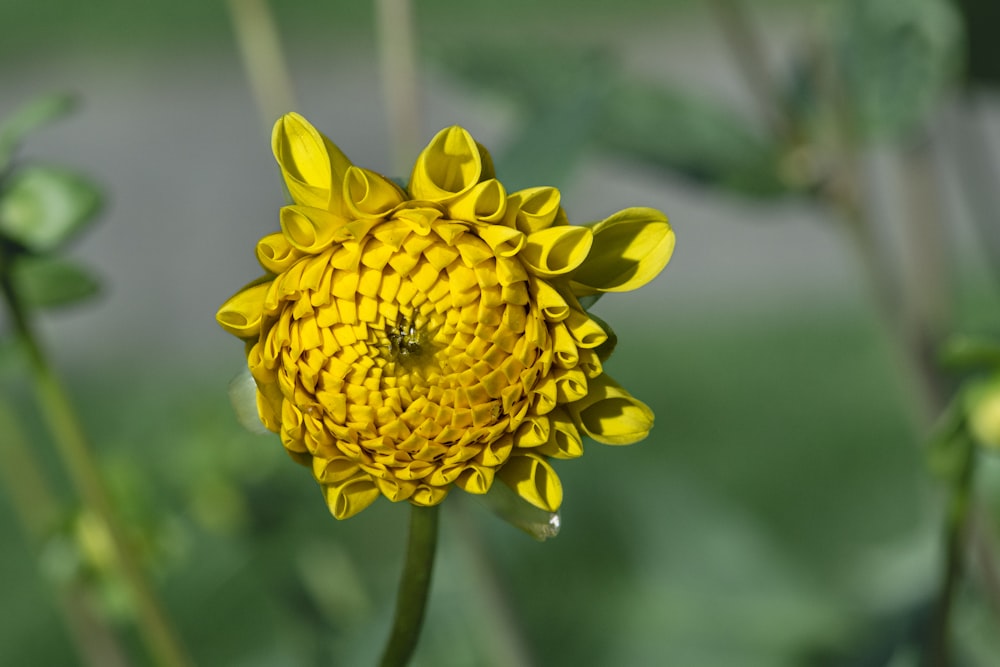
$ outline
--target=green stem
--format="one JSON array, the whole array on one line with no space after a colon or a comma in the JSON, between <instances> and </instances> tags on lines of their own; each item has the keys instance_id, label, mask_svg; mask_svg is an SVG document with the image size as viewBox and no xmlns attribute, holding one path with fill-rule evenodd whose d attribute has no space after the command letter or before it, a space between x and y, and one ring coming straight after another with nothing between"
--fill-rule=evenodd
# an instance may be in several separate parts
<instances>
[{"instance_id":1,"label":"green stem","mask_svg":"<svg viewBox=\"0 0 1000 667\"><path fill-rule=\"evenodd\" d=\"M976 457L976 446L967 435L955 446L960 446L962 457L958 473L949 491L945 529L945 555L940 585L923 662L924 667L947 667L951 664L949 648L954 603L958 587L962 577L970 514Z\"/></svg>"},{"instance_id":2,"label":"green stem","mask_svg":"<svg viewBox=\"0 0 1000 667\"><path fill-rule=\"evenodd\" d=\"M417 644L426 608L436 547L439 517L439 506L426 507L413 506L410 522L407 553L399 589L393 626L380 663L381 667L402 667L407 664Z\"/></svg>"},{"instance_id":3,"label":"green stem","mask_svg":"<svg viewBox=\"0 0 1000 667\"><path fill-rule=\"evenodd\" d=\"M268 131L279 116L296 109L296 101L276 22L268 4L267 0L228 0L227 4L241 58L258 111Z\"/></svg>"},{"instance_id":4,"label":"green stem","mask_svg":"<svg viewBox=\"0 0 1000 667\"><path fill-rule=\"evenodd\" d=\"M53 434L59 455L85 505L91 509L104 524L111 540L122 576L132 595L136 606L138 627L152 653L163 667L184 667L190 663L163 610L129 542L126 531L117 516L80 422L64 389L49 366L31 326L10 274L10 257L0 257L0 291L10 314L15 331L29 358L36 397Z\"/></svg>"},{"instance_id":5,"label":"green stem","mask_svg":"<svg viewBox=\"0 0 1000 667\"><path fill-rule=\"evenodd\" d=\"M42 544L56 521L59 511L59 503L11 410L0 402L0 433L4 434L0 449L0 475L9 494L14 510L26 533L38 544ZM91 667L127 667L128 661L115 633L105 620L92 608L83 585L75 579L64 586L56 587L56 593L60 609L80 656Z\"/></svg>"},{"instance_id":6,"label":"green stem","mask_svg":"<svg viewBox=\"0 0 1000 667\"><path fill-rule=\"evenodd\" d=\"M792 130L790 121L777 98L778 87L767 64L763 46L744 6L740 0L712 0L710 4L733 58L734 65L738 68L748 90L773 136L785 139L789 138Z\"/></svg>"}]
</instances>

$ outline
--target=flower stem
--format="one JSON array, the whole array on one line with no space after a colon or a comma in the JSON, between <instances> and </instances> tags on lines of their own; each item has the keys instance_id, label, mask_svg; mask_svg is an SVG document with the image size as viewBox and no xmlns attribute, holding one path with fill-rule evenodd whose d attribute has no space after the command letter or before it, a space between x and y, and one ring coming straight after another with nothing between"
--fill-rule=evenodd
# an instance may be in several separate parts
<instances>
[{"instance_id":1,"label":"flower stem","mask_svg":"<svg viewBox=\"0 0 1000 667\"><path fill-rule=\"evenodd\" d=\"M228 0L227 4L241 58L258 111L266 128L270 131L271 125L283 114L296 109L296 101L276 22L267 0Z\"/></svg>"},{"instance_id":2,"label":"flower stem","mask_svg":"<svg viewBox=\"0 0 1000 667\"><path fill-rule=\"evenodd\" d=\"M131 593L136 607L139 630L158 662L164 667L185 667L189 661L148 581L130 544L125 530L117 516L80 422L65 391L48 364L30 324L26 310L18 295L9 270L9 258L0 257L0 291L8 309L17 336L28 355L36 397L54 437L59 455L84 503L99 517L108 531L123 578Z\"/></svg>"},{"instance_id":3,"label":"flower stem","mask_svg":"<svg viewBox=\"0 0 1000 667\"><path fill-rule=\"evenodd\" d=\"M439 506L424 507L413 505L409 530L407 554L401 579L392 630L380 663L381 667L401 667L407 664L417 644L424 616L429 590L437 540L439 517Z\"/></svg>"},{"instance_id":4,"label":"flower stem","mask_svg":"<svg viewBox=\"0 0 1000 667\"><path fill-rule=\"evenodd\" d=\"M14 510L26 533L38 544L42 544L58 516L59 506L56 495L47 482L41 466L34 455L20 426L11 409L0 401L0 431L3 435L3 441L0 445L0 475L10 497ZM58 605L81 658L92 667L127 667L129 663L114 631L89 603L84 586L76 579L56 588Z\"/></svg>"},{"instance_id":5,"label":"flower stem","mask_svg":"<svg viewBox=\"0 0 1000 667\"><path fill-rule=\"evenodd\" d=\"M778 87L767 65L763 44L753 26L745 6L740 0L712 0L709 4L732 54L734 64L738 69L764 120L774 136L780 138L788 138L792 128L786 113L775 97Z\"/></svg>"},{"instance_id":6,"label":"flower stem","mask_svg":"<svg viewBox=\"0 0 1000 667\"><path fill-rule=\"evenodd\" d=\"M949 648L949 640L953 607L958 585L961 580L967 543L967 539L976 457L976 446L969 437L965 435L955 446L960 448L960 467L949 491L945 528L945 556L938 595L931 622L930 631L925 651L923 665L927 667L947 667L951 664Z\"/></svg>"}]
</instances>

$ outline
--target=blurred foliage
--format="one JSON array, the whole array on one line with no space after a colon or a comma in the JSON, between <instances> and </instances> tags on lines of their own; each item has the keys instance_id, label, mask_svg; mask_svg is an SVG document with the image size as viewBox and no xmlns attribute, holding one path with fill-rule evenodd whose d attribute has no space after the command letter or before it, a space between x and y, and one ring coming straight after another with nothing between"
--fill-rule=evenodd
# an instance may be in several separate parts
<instances>
[{"instance_id":1,"label":"blurred foliage","mask_svg":"<svg viewBox=\"0 0 1000 667\"><path fill-rule=\"evenodd\" d=\"M511 97L523 106L523 123L508 147L494 155L498 170L513 189L539 183L564 186L585 149L605 150L678 172L694 180L750 194L773 194L785 191L777 176L778 152L745 120L713 103L683 92L623 79L609 55L598 52L576 53L549 49L482 49L461 57L445 50L438 59L468 83Z\"/></svg>"},{"instance_id":2,"label":"blurred foliage","mask_svg":"<svg viewBox=\"0 0 1000 667\"><path fill-rule=\"evenodd\" d=\"M967 78L971 83L992 86L1000 85L1000 46L995 37L995 27L1000 24L1000 4L992 0L956 0L961 13L968 38L965 44L967 67Z\"/></svg>"},{"instance_id":3,"label":"blurred foliage","mask_svg":"<svg viewBox=\"0 0 1000 667\"><path fill-rule=\"evenodd\" d=\"M0 123L0 173L4 172L9 166L15 151L22 140L31 132L68 114L76 105L76 99L72 96L64 94L52 94L32 101L15 111L13 115Z\"/></svg>"},{"instance_id":4,"label":"blurred foliage","mask_svg":"<svg viewBox=\"0 0 1000 667\"><path fill-rule=\"evenodd\" d=\"M33 252L42 253L52 251L65 243L94 221L101 204L101 197L95 186L86 178L72 171L59 167L46 167L33 165L19 169L4 182L4 189L0 193L0 234Z\"/></svg>"},{"instance_id":5,"label":"blurred foliage","mask_svg":"<svg viewBox=\"0 0 1000 667\"><path fill-rule=\"evenodd\" d=\"M733 313L706 318L653 313L619 325L624 342L609 370L658 413L653 437L622 455L590 442L586 458L559 467L567 495L561 536L541 546L458 496L449 501L442 552L417 665L499 664L505 639L494 619L505 598L537 664L836 666L910 664L907 652L925 626L935 571L934 483L926 477L889 345L864 312L822 305L779 315ZM387 626L401 558L404 512L384 501L349 522L333 523L308 472L290 464L275 437L245 434L230 415L221 368L153 367L93 370L76 388L120 506L139 529L134 535L200 665L303 665L372 663ZM820 44L806 45L779 90L793 131L783 136L704 94L631 77L607 52L552 44L494 49L474 30L466 43L453 40L437 59L470 85L508 96L520 106L519 128L496 160L511 187L546 182L564 186L586 150L610 154L675 173L718 192L765 198L813 193L828 177L829 152L843 102L862 140L903 137L918 126L957 74L963 35L947 3L929 0L849 1L837 4L840 17ZM34 172L9 158L25 134L62 115L70 100L56 95L29 107L0 129L0 164L15 167L0 180L0 231L17 251L16 280L32 306L60 304L93 294L95 284L85 269L33 253L60 247L94 218L96 190L64 170ZM172 53L196 38L228 49L222 3L108 3L103 13L74 3L44 0L6 5L2 16L51 23L47 41L73 43L102 34L139 43L155 33ZM0 602L0 664L73 664L73 652L25 543L9 539L0 554L5 590ZM107 606L126 616L102 555L100 528L71 511L42 556L51 577L86 577ZM518 0L497 11L494 3L437 0L420 7L430 30L447 31L440 21L479 20L491 3L499 18L520 26L527 16L605 16L607 3ZM956 621L967 665L991 665L1000 649L988 603L970 586ZM288 3L284 21L366 35L370 8L364 3ZM989 14L997 3L960 1L970 42L968 62L973 81L996 81ZM980 372L999 357L992 341L964 339L947 348L946 359L961 370ZM1000 457L985 456L981 482L992 508L1000 510ZM949 439L964 426L961 413L943 418L937 471L949 475ZM16 531L8 505L0 502L0 535ZM0 49L23 47L31 31L17 32ZM649 2L622 2L622 11L647 12ZM159 351L157 364L176 363L170 351ZM830 67L845 77L831 87Z\"/></svg>"},{"instance_id":6,"label":"blurred foliage","mask_svg":"<svg viewBox=\"0 0 1000 667\"><path fill-rule=\"evenodd\" d=\"M567 497L560 536L541 545L457 495L446 509L444 542L418 665L490 664L489 599L477 570L481 556L492 560L537 664L697 664L701 666L821 664L807 656L828 655L866 633L886 607L907 609L922 597L930 563L924 540L934 536L922 520L926 489L882 340L859 313L828 311L767 321L689 319L659 328L619 323L627 342L608 369L654 409L659 417L652 438L622 454L591 442L584 458L560 466ZM388 622L401 556L406 513L382 501L354 521L333 522L308 471L291 464L274 436L255 436L241 430L226 401L224 380L214 371L165 383L160 372L116 376L125 369L106 369L101 392L83 378L74 392L101 449L121 507L143 528L147 556L160 574L162 589L200 665L275 665L364 664L372 662ZM0 553L9 587L0 601L0 614L19 618L0 627L0 660L5 664L68 664L72 653L32 572L32 561L17 546ZM0 534L13 532L8 507L0 502ZM481 539L483 555L467 549Z\"/></svg>"},{"instance_id":7,"label":"blurred foliage","mask_svg":"<svg viewBox=\"0 0 1000 667\"><path fill-rule=\"evenodd\" d=\"M96 221L103 199L99 188L85 175L61 166L25 165L16 160L17 151L28 135L71 112L75 107L75 97L63 94L50 94L27 103L0 124L0 279L12 285L23 305L29 309L68 305L94 296L99 290L99 283L86 269L56 256L56 251L63 250L68 243Z\"/></svg>"},{"instance_id":8,"label":"blurred foliage","mask_svg":"<svg viewBox=\"0 0 1000 667\"><path fill-rule=\"evenodd\" d=\"M89 271L72 262L59 258L26 256L17 259L13 268L13 276L21 297L26 306L30 308L48 308L75 304L97 295L100 290L100 283Z\"/></svg>"},{"instance_id":9,"label":"blurred foliage","mask_svg":"<svg viewBox=\"0 0 1000 667\"><path fill-rule=\"evenodd\" d=\"M897 138L916 129L959 76L963 39L960 18L948 0L850 0L834 5L830 31L815 44L804 44L788 75L773 92L783 127L763 129L753 120L700 93L661 83L638 81L626 76L608 53L547 46L524 48L479 46L470 53L465 44L454 44L437 55L437 61L471 85L491 90L515 100L522 109L521 126L507 151L497 154L497 164L504 174L526 175L562 186L584 148L616 154L676 173L704 185L744 195L769 198L814 192L829 177L838 138L848 128L853 140Z\"/></svg>"},{"instance_id":10,"label":"blurred foliage","mask_svg":"<svg viewBox=\"0 0 1000 667\"><path fill-rule=\"evenodd\" d=\"M925 120L946 89L955 82L960 71L963 37L960 18L950 0L847 0L839 4L838 24L834 32L837 70L844 81L844 104L848 105L854 125L864 137L897 137Z\"/></svg>"}]
</instances>

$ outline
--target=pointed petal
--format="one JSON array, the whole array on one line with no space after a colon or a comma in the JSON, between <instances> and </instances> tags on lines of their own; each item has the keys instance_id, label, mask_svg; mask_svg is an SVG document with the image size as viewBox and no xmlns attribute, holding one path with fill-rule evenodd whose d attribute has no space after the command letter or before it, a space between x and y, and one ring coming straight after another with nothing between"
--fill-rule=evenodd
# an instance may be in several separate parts
<instances>
[{"instance_id":1,"label":"pointed petal","mask_svg":"<svg viewBox=\"0 0 1000 667\"><path fill-rule=\"evenodd\" d=\"M277 121L272 132L272 149L293 200L299 204L327 209L339 213L341 209L341 186L346 170L351 164L338 147L318 131L304 118L296 113L288 113Z\"/></svg>"},{"instance_id":2,"label":"pointed petal","mask_svg":"<svg viewBox=\"0 0 1000 667\"><path fill-rule=\"evenodd\" d=\"M593 248L584 262L571 274L574 290L578 295L591 294L597 292L619 292L632 290L646 284L659 274L669 261L675 245L675 236L665 216L659 211L648 208L628 208L593 226L594 241Z\"/></svg>"}]
</instances>

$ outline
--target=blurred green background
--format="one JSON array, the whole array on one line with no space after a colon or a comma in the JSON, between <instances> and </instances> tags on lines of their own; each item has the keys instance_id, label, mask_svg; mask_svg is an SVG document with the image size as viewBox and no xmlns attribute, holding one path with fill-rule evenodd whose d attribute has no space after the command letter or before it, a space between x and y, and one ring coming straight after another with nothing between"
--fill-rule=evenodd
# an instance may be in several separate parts
<instances>
[{"instance_id":1,"label":"blurred green background","mask_svg":"<svg viewBox=\"0 0 1000 667\"><path fill-rule=\"evenodd\" d=\"M922 280L904 231L913 218L913 165L929 164L935 209L923 208L942 244L951 330L1000 330L1000 303L976 216L992 195L986 172L969 188L960 129L972 127L986 146L998 141L1000 109L990 92L992 52L969 50L962 16L948 2L879 0L854 13L835 2L743 2L785 108L797 111L802 134L775 140L725 31L725 2L416 1L422 137L459 123L495 152L500 180L511 187L558 184L571 221L582 224L634 204L662 209L676 228L678 250L663 275L640 292L603 298L594 312L615 325L620 344L608 370L658 415L652 436L634 447L615 449L590 443L583 458L556 464L565 488L562 534L541 545L505 524L470 497L449 497L426 629L414 665L909 665L907 637L919 628L937 584L942 493L926 464L927 423L899 341L883 321L838 215L821 197L829 106L814 87L825 67L841 68L870 210L902 282ZM275 229L283 192L263 124L247 83L225 3L192 0L84 3L16 0L0 4L0 118L42 92L73 91L82 101L80 112L30 137L19 157L71 165L100 182L109 200L100 225L74 245L70 254L93 267L106 289L91 305L47 313L41 323L47 347L74 394L126 517L195 661L203 665L373 665L388 627L404 546L407 509L384 501L344 523L330 517L308 472L288 461L276 437L244 433L230 409L226 385L243 367L241 348L214 323L216 307L256 273L255 240ZM272 3L302 113L360 164L388 172L391 158L370 3L290 1ZM0 665L74 665L74 651L55 609L52 590L68 577L82 577L133 644L127 601L98 545L87 551L68 484L65 520L38 554L0 495ZM964 665L1000 662L997 616L972 586L963 588L956 629ZM17 367L2 386L30 423L37 451L64 483ZM1000 463L986 456L980 480L996 527ZM988 3L966 3L964 18L990 11Z\"/></svg>"}]
</instances>

